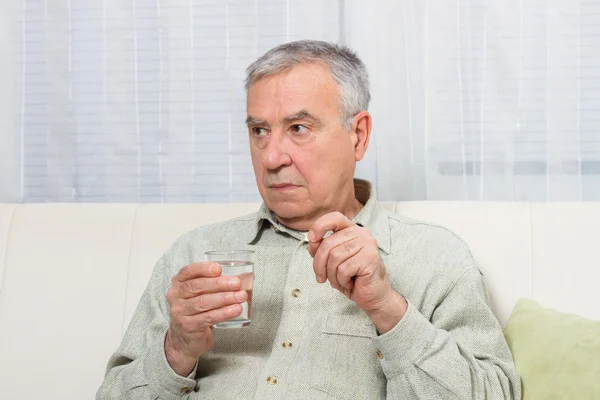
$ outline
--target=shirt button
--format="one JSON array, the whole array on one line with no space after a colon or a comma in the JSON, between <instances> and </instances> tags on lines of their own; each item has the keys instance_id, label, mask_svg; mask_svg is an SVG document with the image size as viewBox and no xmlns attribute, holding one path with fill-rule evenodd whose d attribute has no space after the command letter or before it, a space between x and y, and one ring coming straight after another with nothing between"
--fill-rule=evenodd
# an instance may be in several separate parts
<instances>
[{"instance_id":1,"label":"shirt button","mask_svg":"<svg viewBox=\"0 0 600 400\"><path fill-rule=\"evenodd\" d=\"M271 376L270 375L267 379L267 383L271 385L273 385L277 384L277 379L275 377Z\"/></svg>"},{"instance_id":2,"label":"shirt button","mask_svg":"<svg viewBox=\"0 0 600 400\"><path fill-rule=\"evenodd\" d=\"M192 392L193 390L194 389L189 387L185 387L180 390L181 394L188 394Z\"/></svg>"},{"instance_id":3,"label":"shirt button","mask_svg":"<svg viewBox=\"0 0 600 400\"><path fill-rule=\"evenodd\" d=\"M304 248L308 250L309 246L309 242L304 242L303 245Z\"/></svg>"},{"instance_id":4,"label":"shirt button","mask_svg":"<svg viewBox=\"0 0 600 400\"><path fill-rule=\"evenodd\" d=\"M300 296L301 292L301 290L296 288L297 289L292 290L291 294L292 294L293 297L298 298Z\"/></svg>"},{"instance_id":5,"label":"shirt button","mask_svg":"<svg viewBox=\"0 0 600 400\"><path fill-rule=\"evenodd\" d=\"M379 359L383 359L384 357L383 353L378 349L376 349L376 353Z\"/></svg>"},{"instance_id":6,"label":"shirt button","mask_svg":"<svg viewBox=\"0 0 600 400\"><path fill-rule=\"evenodd\" d=\"M293 346L291 342L286 340L282 343L282 347L285 349L289 349Z\"/></svg>"}]
</instances>

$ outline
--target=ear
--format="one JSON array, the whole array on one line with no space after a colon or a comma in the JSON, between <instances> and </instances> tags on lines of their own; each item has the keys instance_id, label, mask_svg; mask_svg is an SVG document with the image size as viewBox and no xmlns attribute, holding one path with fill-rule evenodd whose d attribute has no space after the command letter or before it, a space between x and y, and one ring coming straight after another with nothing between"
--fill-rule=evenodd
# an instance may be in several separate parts
<instances>
[{"instance_id":1,"label":"ear","mask_svg":"<svg viewBox=\"0 0 600 400\"><path fill-rule=\"evenodd\" d=\"M354 118L351 130L353 135L354 148L355 152L355 160L360 161L364 156L368 147L369 143L372 126L372 119L370 113L366 110L360 112L354 116Z\"/></svg>"}]
</instances>

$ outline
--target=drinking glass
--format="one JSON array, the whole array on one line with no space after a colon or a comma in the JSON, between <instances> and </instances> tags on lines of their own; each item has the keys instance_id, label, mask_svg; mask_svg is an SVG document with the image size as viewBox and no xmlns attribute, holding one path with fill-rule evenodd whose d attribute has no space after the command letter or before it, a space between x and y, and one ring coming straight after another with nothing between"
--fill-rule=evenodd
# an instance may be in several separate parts
<instances>
[{"instance_id":1,"label":"drinking glass","mask_svg":"<svg viewBox=\"0 0 600 400\"><path fill-rule=\"evenodd\" d=\"M241 315L230 320L214 325L215 328L239 328L249 326L251 322L252 290L254 275L253 269L254 267L254 251L248 250L226 250L224 251L210 251L205 253L205 261L218 263L222 268L222 276L236 276L240 278L241 282L241 290L245 290L248 295L247 301L241 304L243 309Z\"/></svg>"}]
</instances>

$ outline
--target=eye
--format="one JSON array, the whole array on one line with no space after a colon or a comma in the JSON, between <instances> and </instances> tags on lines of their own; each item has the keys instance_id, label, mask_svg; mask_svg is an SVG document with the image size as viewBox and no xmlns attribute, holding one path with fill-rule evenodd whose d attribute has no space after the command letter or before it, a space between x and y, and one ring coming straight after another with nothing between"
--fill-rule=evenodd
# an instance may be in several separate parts
<instances>
[{"instance_id":1,"label":"eye","mask_svg":"<svg viewBox=\"0 0 600 400\"><path fill-rule=\"evenodd\" d=\"M290 128L293 133L297 135L302 135L306 134L309 130L308 128L303 125L298 124L294 124Z\"/></svg>"},{"instance_id":2,"label":"eye","mask_svg":"<svg viewBox=\"0 0 600 400\"><path fill-rule=\"evenodd\" d=\"M255 136L259 137L263 137L266 136L268 132L265 128L258 127L254 127L252 128L252 132Z\"/></svg>"}]
</instances>

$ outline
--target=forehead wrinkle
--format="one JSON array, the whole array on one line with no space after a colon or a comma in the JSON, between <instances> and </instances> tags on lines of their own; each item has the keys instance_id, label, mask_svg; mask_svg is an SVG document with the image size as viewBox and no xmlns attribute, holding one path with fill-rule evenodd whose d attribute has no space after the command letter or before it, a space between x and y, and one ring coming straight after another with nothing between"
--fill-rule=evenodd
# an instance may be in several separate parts
<instances>
[{"instance_id":1,"label":"forehead wrinkle","mask_svg":"<svg viewBox=\"0 0 600 400\"><path fill-rule=\"evenodd\" d=\"M294 73L298 71L294 68L280 72L276 74L259 79L252 84L249 90L256 89L263 91L266 89L266 93L261 96L267 96L268 100L263 104L267 106L267 110L263 109L257 110L259 115L255 117L257 124L271 126L289 123L295 120L306 118L311 119L317 123L322 123L322 120L303 107L302 101L298 104L294 99L298 97L302 98L307 97L303 90L304 86L303 82L309 81L313 83L318 79L312 71L307 78L305 76L302 82L297 82ZM337 90L337 86L330 76L331 82L326 82L318 89L324 89L330 83L334 83L333 87L326 90L332 89L335 93ZM300 111L290 110L290 105L296 109L301 108ZM294 113L283 117L288 110ZM265 111L272 113L270 116L263 115ZM297 108L291 105L296 102ZM292 81L289 80L294 77Z\"/></svg>"},{"instance_id":2,"label":"forehead wrinkle","mask_svg":"<svg viewBox=\"0 0 600 400\"><path fill-rule=\"evenodd\" d=\"M308 111L305 109L303 109L295 113L284 118L283 121L287 123L302 119L311 119L317 122L320 122L320 119L313 115Z\"/></svg>"}]
</instances>

